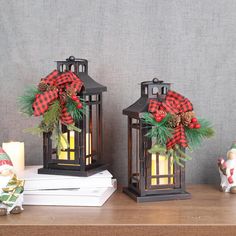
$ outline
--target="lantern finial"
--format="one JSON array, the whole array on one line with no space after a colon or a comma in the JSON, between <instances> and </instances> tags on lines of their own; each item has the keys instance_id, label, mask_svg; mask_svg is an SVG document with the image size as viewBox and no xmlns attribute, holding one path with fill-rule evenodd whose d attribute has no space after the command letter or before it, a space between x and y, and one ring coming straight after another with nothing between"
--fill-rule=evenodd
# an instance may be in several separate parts
<instances>
[{"instance_id":1,"label":"lantern finial","mask_svg":"<svg viewBox=\"0 0 236 236\"><path fill-rule=\"evenodd\" d=\"M74 56L71 56L65 60L69 61L75 61L75 57Z\"/></svg>"},{"instance_id":2,"label":"lantern finial","mask_svg":"<svg viewBox=\"0 0 236 236\"><path fill-rule=\"evenodd\" d=\"M163 83L163 81L158 79L159 78L153 78L152 82L155 83L160 83L158 84Z\"/></svg>"}]
</instances>

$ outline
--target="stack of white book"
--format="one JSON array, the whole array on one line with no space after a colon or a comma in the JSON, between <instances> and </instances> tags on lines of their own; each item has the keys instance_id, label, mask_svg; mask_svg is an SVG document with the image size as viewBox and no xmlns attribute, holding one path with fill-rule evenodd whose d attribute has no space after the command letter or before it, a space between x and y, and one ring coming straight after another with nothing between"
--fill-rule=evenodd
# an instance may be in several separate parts
<instances>
[{"instance_id":1,"label":"stack of white book","mask_svg":"<svg viewBox=\"0 0 236 236\"><path fill-rule=\"evenodd\" d=\"M37 171L42 166L27 166L23 172L18 177L25 180L24 205L44 205L79 206L102 206L106 201L113 193L117 187L117 183L115 179L113 179L111 174L109 171L105 170L91 176L87 177L64 176L56 175L48 175L38 174Z\"/></svg>"}]
</instances>

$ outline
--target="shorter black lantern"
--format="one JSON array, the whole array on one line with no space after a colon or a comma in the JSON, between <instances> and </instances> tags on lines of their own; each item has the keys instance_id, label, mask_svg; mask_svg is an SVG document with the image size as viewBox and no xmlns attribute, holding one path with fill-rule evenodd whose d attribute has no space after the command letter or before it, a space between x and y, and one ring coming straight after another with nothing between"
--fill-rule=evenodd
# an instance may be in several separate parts
<instances>
[{"instance_id":1,"label":"shorter black lantern","mask_svg":"<svg viewBox=\"0 0 236 236\"><path fill-rule=\"evenodd\" d=\"M170 87L170 83L165 83L154 78L153 81L143 82L141 84L141 96L134 104L123 110L123 114L128 116L128 187L123 189L123 191L138 202L158 201L162 200L185 199L190 198L190 194L185 191L185 169L172 161L173 159L160 154L152 154L147 151L152 147L153 141L145 135L152 128L151 126L143 123L142 118L143 113L148 111L148 107L150 99L155 99L159 101L165 100L166 95Z\"/></svg>"},{"instance_id":2,"label":"shorter black lantern","mask_svg":"<svg viewBox=\"0 0 236 236\"><path fill-rule=\"evenodd\" d=\"M102 93L108 89L106 87L94 81L88 74L88 61L84 59L76 59L72 56L64 61L57 61L57 70L61 72L68 71L72 71L83 81L84 85L81 92L77 96L83 99L86 104L86 111L81 120L75 123L76 128L82 129L80 133L68 130L66 126L62 124L61 127L64 137L68 141L68 145L58 156L57 151L57 147L54 146L51 137L51 132L45 133L43 135L43 168L38 170L38 174L50 174L82 176L88 176L96 173L104 169L106 166L101 163L103 142L102 131Z\"/></svg>"}]
</instances>

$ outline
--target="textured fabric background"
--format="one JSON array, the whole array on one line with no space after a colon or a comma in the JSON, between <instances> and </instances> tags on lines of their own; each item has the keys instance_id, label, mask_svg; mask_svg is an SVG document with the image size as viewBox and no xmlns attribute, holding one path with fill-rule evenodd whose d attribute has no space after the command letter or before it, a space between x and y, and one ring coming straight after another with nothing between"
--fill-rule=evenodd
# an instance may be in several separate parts
<instances>
[{"instance_id":1,"label":"textured fabric background","mask_svg":"<svg viewBox=\"0 0 236 236\"><path fill-rule=\"evenodd\" d=\"M89 74L95 79L108 87L108 92L104 94L104 159L111 164L110 169L123 185L127 182L127 119L122 114L122 110L139 98L140 92L140 81L149 80L156 76L163 80L173 83L172 88L188 97L193 103L197 114L210 120L214 123L217 134L213 139L208 141L197 151L192 154L193 160L187 164L187 182L194 183L217 183L219 180L216 162L218 156L224 156L232 141L236 139L236 88L236 1L232 0L152 0L99 0L19 0L0 0L0 76L1 80L0 93L0 142L11 140L25 141L27 164L37 164L42 163L42 139L22 132L24 128L30 127L38 123L38 118L28 119L19 113L16 98L23 93L25 86L38 83L39 79L55 68L55 60L64 59L71 55L89 59Z\"/></svg>"}]
</instances>

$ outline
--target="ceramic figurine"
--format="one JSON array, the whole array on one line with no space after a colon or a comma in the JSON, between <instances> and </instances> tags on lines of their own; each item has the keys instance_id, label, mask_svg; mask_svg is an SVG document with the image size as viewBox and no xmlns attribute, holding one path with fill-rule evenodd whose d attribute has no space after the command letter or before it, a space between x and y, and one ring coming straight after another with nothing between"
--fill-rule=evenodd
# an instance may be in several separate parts
<instances>
[{"instance_id":1,"label":"ceramic figurine","mask_svg":"<svg viewBox=\"0 0 236 236\"><path fill-rule=\"evenodd\" d=\"M218 160L219 174L220 172L221 181L220 190L224 192L236 193L236 143L233 143L230 150L227 153L227 159L226 161L222 158Z\"/></svg>"},{"instance_id":2,"label":"ceramic figurine","mask_svg":"<svg viewBox=\"0 0 236 236\"><path fill-rule=\"evenodd\" d=\"M10 214L14 214L21 213L23 210L22 206L23 200L23 192L24 182L23 180L19 180L14 172L14 168L9 156L5 153L3 149L0 146L0 216Z\"/></svg>"}]
</instances>

